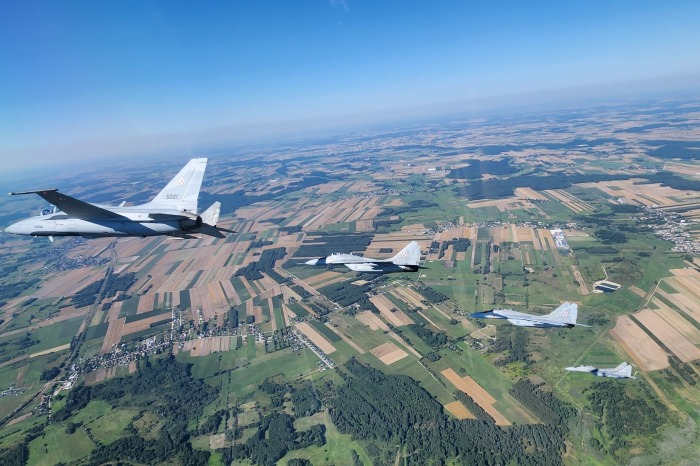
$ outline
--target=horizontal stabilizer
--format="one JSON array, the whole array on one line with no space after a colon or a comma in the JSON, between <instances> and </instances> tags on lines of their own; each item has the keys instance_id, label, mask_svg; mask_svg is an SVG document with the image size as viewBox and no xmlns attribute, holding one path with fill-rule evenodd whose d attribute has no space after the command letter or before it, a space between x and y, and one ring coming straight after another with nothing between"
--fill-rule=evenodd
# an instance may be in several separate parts
<instances>
[{"instance_id":1,"label":"horizontal stabilizer","mask_svg":"<svg viewBox=\"0 0 700 466\"><path fill-rule=\"evenodd\" d=\"M210 207L201 214L201 217L204 224L212 226L216 226L220 215L221 203L217 201L213 203Z\"/></svg>"}]
</instances>

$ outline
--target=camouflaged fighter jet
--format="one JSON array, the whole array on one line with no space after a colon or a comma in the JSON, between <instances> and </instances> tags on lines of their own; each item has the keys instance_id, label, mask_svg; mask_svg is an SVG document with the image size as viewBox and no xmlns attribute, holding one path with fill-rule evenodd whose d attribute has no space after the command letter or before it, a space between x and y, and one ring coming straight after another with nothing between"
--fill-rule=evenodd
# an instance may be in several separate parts
<instances>
[{"instance_id":1,"label":"camouflaged fighter jet","mask_svg":"<svg viewBox=\"0 0 700 466\"><path fill-rule=\"evenodd\" d=\"M546 315L534 315L520 312L509 309L495 309L483 312L472 313L469 317L476 318L501 319L506 319L511 323L519 326L545 328L554 327L569 327L579 326L590 327L586 325L576 323L577 315L577 304L573 303L565 302L551 313Z\"/></svg>"},{"instance_id":2,"label":"camouflaged fighter jet","mask_svg":"<svg viewBox=\"0 0 700 466\"><path fill-rule=\"evenodd\" d=\"M568 367L564 370L578 372L586 372L598 376L620 379L625 378L636 379L636 377L632 376L632 367L628 362L624 362L614 368L597 368L593 366L586 366Z\"/></svg>"},{"instance_id":3,"label":"camouflaged fighter jet","mask_svg":"<svg viewBox=\"0 0 700 466\"><path fill-rule=\"evenodd\" d=\"M391 258L385 259L377 259L369 258L352 254L341 253L335 254L317 259L313 259L304 263L307 265L321 266L334 265L343 265L354 271L372 273L411 272L419 271L420 265L420 247L417 242L412 241L397 254Z\"/></svg>"},{"instance_id":4,"label":"camouflaged fighter jet","mask_svg":"<svg viewBox=\"0 0 700 466\"><path fill-rule=\"evenodd\" d=\"M15 223L6 228L5 232L21 235L46 236L52 241L54 236L108 237L113 236L145 236L167 235L186 239L197 238L191 234L204 234L219 237L224 237L221 231L228 231L216 227L220 212L221 203L216 202L201 214L197 214L197 201L208 158L196 158L190 160L185 166L150 202L136 206L115 206L87 203L52 189L9 193L12 195L37 194L52 205L42 210L39 215Z\"/></svg>"}]
</instances>

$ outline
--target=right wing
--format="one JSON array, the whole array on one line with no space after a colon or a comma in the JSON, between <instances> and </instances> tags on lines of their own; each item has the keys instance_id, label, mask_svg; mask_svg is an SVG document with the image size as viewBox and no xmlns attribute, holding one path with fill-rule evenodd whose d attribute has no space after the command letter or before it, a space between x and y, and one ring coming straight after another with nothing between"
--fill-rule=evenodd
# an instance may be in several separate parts
<instances>
[{"instance_id":1,"label":"right wing","mask_svg":"<svg viewBox=\"0 0 700 466\"><path fill-rule=\"evenodd\" d=\"M10 193L11 195L32 194L36 194L57 207L62 211L72 216L80 219L89 220L104 219L108 218L123 219L122 216L113 212L88 203L59 192L57 189L49 189L47 190L42 190L22 192L16 192Z\"/></svg>"}]
</instances>

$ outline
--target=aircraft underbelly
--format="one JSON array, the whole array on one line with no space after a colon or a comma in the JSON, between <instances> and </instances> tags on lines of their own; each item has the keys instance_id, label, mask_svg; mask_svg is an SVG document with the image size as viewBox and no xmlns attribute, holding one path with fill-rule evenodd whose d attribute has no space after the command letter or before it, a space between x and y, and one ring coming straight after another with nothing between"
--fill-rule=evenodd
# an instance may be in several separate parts
<instances>
[{"instance_id":1,"label":"aircraft underbelly","mask_svg":"<svg viewBox=\"0 0 700 466\"><path fill-rule=\"evenodd\" d=\"M554 326L547 323L529 320L521 319L511 319L513 318L507 320L515 325L521 326L542 328Z\"/></svg>"},{"instance_id":2,"label":"aircraft underbelly","mask_svg":"<svg viewBox=\"0 0 700 466\"><path fill-rule=\"evenodd\" d=\"M56 222L52 222L54 225L45 225L42 230L35 233L36 236L153 236L177 232L181 231L176 222L170 223L157 223L121 222L117 221L91 222L80 219L71 219L66 221Z\"/></svg>"}]
</instances>

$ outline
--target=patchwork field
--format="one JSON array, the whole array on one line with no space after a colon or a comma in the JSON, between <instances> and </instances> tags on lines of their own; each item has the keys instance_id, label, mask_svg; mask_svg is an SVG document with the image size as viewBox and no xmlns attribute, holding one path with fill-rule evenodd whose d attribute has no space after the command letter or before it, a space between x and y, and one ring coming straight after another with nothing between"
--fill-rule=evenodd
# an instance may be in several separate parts
<instances>
[{"instance_id":1,"label":"patchwork field","mask_svg":"<svg viewBox=\"0 0 700 466\"><path fill-rule=\"evenodd\" d=\"M220 337L210 337L186 341L181 351L189 351L192 357L206 356L212 353L230 351L231 347L231 341L232 337L224 336Z\"/></svg>"},{"instance_id":2,"label":"patchwork field","mask_svg":"<svg viewBox=\"0 0 700 466\"><path fill-rule=\"evenodd\" d=\"M469 411L460 401L455 401L444 405L444 408L451 414L458 419L462 420L463 419L476 419Z\"/></svg>"},{"instance_id":3,"label":"patchwork field","mask_svg":"<svg viewBox=\"0 0 700 466\"><path fill-rule=\"evenodd\" d=\"M610 330L610 334L621 347L633 358L635 362L642 370L649 371L657 370L665 368L669 365L668 358L664 350L641 328L627 316L622 316L617 319L615 327Z\"/></svg>"},{"instance_id":4,"label":"patchwork field","mask_svg":"<svg viewBox=\"0 0 700 466\"><path fill-rule=\"evenodd\" d=\"M466 393L494 419L497 425L506 426L511 425L510 421L492 406L496 401L493 397L469 376L459 377L451 368L442 371L442 375L448 379L456 388Z\"/></svg>"},{"instance_id":5,"label":"patchwork field","mask_svg":"<svg viewBox=\"0 0 700 466\"><path fill-rule=\"evenodd\" d=\"M322 351L327 354L331 354L336 351L336 348L324 337L318 332L309 324L305 322L301 322L294 325L315 344Z\"/></svg>"},{"instance_id":6,"label":"patchwork field","mask_svg":"<svg viewBox=\"0 0 700 466\"><path fill-rule=\"evenodd\" d=\"M408 356L406 352L399 348L392 342L387 342L371 350L371 353L379 359L386 365L390 365Z\"/></svg>"},{"instance_id":7,"label":"patchwork field","mask_svg":"<svg viewBox=\"0 0 700 466\"><path fill-rule=\"evenodd\" d=\"M663 345L670 349L681 361L686 362L692 361L700 358L700 350L696 347L659 315L655 312L647 309L635 314L634 317L661 341Z\"/></svg>"}]
</instances>

